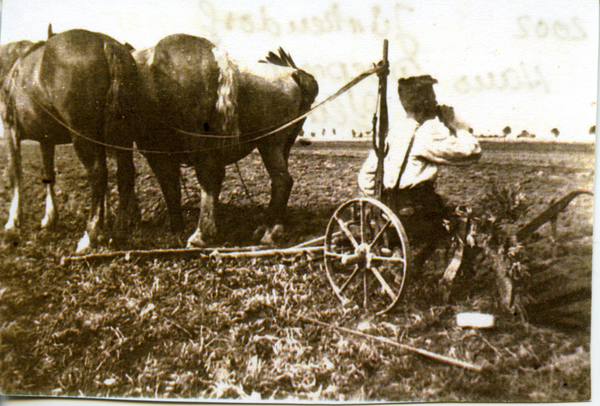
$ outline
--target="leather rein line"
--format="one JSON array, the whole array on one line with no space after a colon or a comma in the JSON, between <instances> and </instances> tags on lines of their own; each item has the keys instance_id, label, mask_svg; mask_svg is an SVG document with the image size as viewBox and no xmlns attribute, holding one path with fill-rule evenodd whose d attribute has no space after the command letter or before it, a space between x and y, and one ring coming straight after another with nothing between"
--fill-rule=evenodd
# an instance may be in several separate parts
<instances>
[{"instance_id":1,"label":"leather rein line","mask_svg":"<svg viewBox=\"0 0 600 406\"><path fill-rule=\"evenodd\" d=\"M373 67L360 74L343 86L335 93L304 113L274 129L268 129L237 135L230 135L226 134L220 135L195 133L171 127L175 131L188 136L207 139L214 139L251 138L243 140L239 140L236 144L244 144L254 142L273 135L297 123L305 118L323 105L335 99L353 87L360 82L373 74L383 71L388 66L380 65L374 65ZM192 150L180 151L144 150L136 148L123 147L95 140L83 134L72 128L48 109L29 92L23 88L22 90L29 94L34 103L39 106L42 110L67 130L77 136L87 141L104 147L127 151L137 151L141 153L162 154L189 154L222 149L231 147L231 144ZM14 85L14 74L15 70L13 66L10 79ZM257 134L258 136L252 137Z\"/></svg>"}]
</instances>

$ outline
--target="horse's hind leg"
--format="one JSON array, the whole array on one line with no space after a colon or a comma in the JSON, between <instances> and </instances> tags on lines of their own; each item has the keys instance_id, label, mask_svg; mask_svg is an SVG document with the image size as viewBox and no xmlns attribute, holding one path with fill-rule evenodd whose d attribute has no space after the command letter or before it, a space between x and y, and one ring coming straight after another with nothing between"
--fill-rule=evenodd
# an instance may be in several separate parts
<instances>
[{"instance_id":1,"label":"horse's hind leg","mask_svg":"<svg viewBox=\"0 0 600 406\"><path fill-rule=\"evenodd\" d=\"M81 253L86 251L97 244L101 236L104 223L104 203L107 186L108 172L106 160L106 152L105 148L96 145L86 140L79 138L75 138L73 144L76 152L86 169L91 189L91 206L85 234L79 242L77 248L76 252Z\"/></svg>"},{"instance_id":2,"label":"horse's hind leg","mask_svg":"<svg viewBox=\"0 0 600 406\"><path fill-rule=\"evenodd\" d=\"M283 233L283 224L287 205L293 185L293 180L288 170L287 156L290 150L266 146L259 148L263 161L271 179L271 198L269 208L267 228L261 239L261 244L272 245L276 243ZM263 230L263 226L258 230Z\"/></svg>"},{"instance_id":3,"label":"horse's hind leg","mask_svg":"<svg viewBox=\"0 0 600 406\"><path fill-rule=\"evenodd\" d=\"M42 178L43 183L46 184L46 199L45 214L41 224L42 228L51 228L55 226L59 218L56 201L55 190L54 192L55 176L54 157L55 148L54 144L41 142L40 147L42 158L43 169Z\"/></svg>"},{"instance_id":4,"label":"horse's hind leg","mask_svg":"<svg viewBox=\"0 0 600 406\"><path fill-rule=\"evenodd\" d=\"M209 243L213 242L217 235L216 219L216 207L225 174L225 167L207 158L204 162L195 164L195 168L198 181L200 185L201 193L200 211L198 227L194 234L188 240L187 247L198 246L205 246Z\"/></svg>"},{"instance_id":5,"label":"horse's hind leg","mask_svg":"<svg viewBox=\"0 0 600 406\"><path fill-rule=\"evenodd\" d=\"M17 131L13 128L6 126L5 131L5 137L8 141L9 153L9 160L6 172L7 188L12 189L11 206L10 204L9 217L4 228L7 237L17 235L17 231L21 224L22 220L22 200L21 196L22 182L21 150L20 141L18 138Z\"/></svg>"},{"instance_id":6,"label":"horse's hind leg","mask_svg":"<svg viewBox=\"0 0 600 406\"><path fill-rule=\"evenodd\" d=\"M119 150L116 152L117 164L117 181L119 196L119 205L117 217L117 231L120 237L124 237L131 224L138 223L141 217L139 208L135 193L135 167L133 159L133 154L132 150Z\"/></svg>"}]
</instances>

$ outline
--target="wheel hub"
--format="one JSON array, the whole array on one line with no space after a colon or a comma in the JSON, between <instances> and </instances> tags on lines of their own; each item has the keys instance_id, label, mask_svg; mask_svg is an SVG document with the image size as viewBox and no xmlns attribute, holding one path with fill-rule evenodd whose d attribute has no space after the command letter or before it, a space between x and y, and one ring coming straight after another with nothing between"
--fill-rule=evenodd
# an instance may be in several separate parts
<instances>
[{"instance_id":1,"label":"wheel hub","mask_svg":"<svg viewBox=\"0 0 600 406\"><path fill-rule=\"evenodd\" d=\"M360 243L353 254L344 255L341 259L342 264L347 265L353 265L355 264L362 268L370 268L372 255L373 255L370 251L370 246L364 243Z\"/></svg>"}]
</instances>

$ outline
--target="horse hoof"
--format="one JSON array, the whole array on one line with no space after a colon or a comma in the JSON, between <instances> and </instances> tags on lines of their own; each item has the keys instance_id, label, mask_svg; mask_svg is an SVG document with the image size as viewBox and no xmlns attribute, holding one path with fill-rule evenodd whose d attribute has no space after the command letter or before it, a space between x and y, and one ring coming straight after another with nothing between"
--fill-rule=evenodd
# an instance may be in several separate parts
<instances>
[{"instance_id":1,"label":"horse hoof","mask_svg":"<svg viewBox=\"0 0 600 406\"><path fill-rule=\"evenodd\" d=\"M253 234L253 241L258 242L256 241L261 241L262 243L262 239L264 239L268 229L266 225L262 225L255 230Z\"/></svg>"},{"instance_id":2,"label":"horse hoof","mask_svg":"<svg viewBox=\"0 0 600 406\"><path fill-rule=\"evenodd\" d=\"M199 232L195 232L187 241L187 245L186 248L202 248L207 246L206 242L203 240L201 235Z\"/></svg>"},{"instance_id":3,"label":"horse hoof","mask_svg":"<svg viewBox=\"0 0 600 406\"><path fill-rule=\"evenodd\" d=\"M75 253L79 255L86 254L92 251L92 244L88 234L87 231L79 241Z\"/></svg>"},{"instance_id":4,"label":"horse hoof","mask_svg":"<svg viewBox=\"0 0 600 406\"><path fill-rule=\"evenodd\" d=\"M55 228L58 222L56 218L52 218L47 216L45 217L44 217L41 223L41 227L42 229L51 230Z\"/></svg>"},{"instance_id":5,"label":"horse hoof","mask_svg":"<svg viewBox=\"0 0 600 406\"><path fill-rule=\"evenodd\" d=\"M192 248L204 248L208 246L205 242L200 239L201 240L194 240L192 241L188 240L186 247L187 249Z\"/></svg>"},{"instance_id":6,"label":"horse hoof","mask_svg":"<svg viewBox=\"0 0 600 406\"><path fill-rule=\"evenodd\" d=\"M283 225L276 225L271 229L267 229L264 235L261 240L261 245L275 245L282 240L284 229Z\"/></svg>"}]
</instances>

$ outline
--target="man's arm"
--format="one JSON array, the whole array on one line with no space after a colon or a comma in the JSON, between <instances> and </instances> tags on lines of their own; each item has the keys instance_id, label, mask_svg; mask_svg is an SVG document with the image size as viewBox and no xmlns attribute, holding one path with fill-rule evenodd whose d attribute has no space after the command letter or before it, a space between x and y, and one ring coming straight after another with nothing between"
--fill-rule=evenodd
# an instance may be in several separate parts
<instances>
[{"instance_id":1,"label":"man's arm","mask_svg":"<svg viewBox=\"0 0 600 406\"><path fill-rule=\"evenodd\" d=\"M378 160L375 151L371 151L371 152L361 168L358 175L358 185L362 192L369 196L373 196L375 192L375 178Z\"/></svg>"},{"instance_id":2,"label":"man's arm","mask_svg":"<svg viewBox=\"0 0 600 406\"><path fill-rule=\"evenodd\" d=\"M466 130L456 130L456 135L452 135L446 126L437 120L430 120L423 124L417 131L415 135L415 145L413 149L413 155L426 160L440 164L453 165L465 165L473 163L479 160L482 154L481 148L476 138Z\"/></svg>"}]
</instances>

